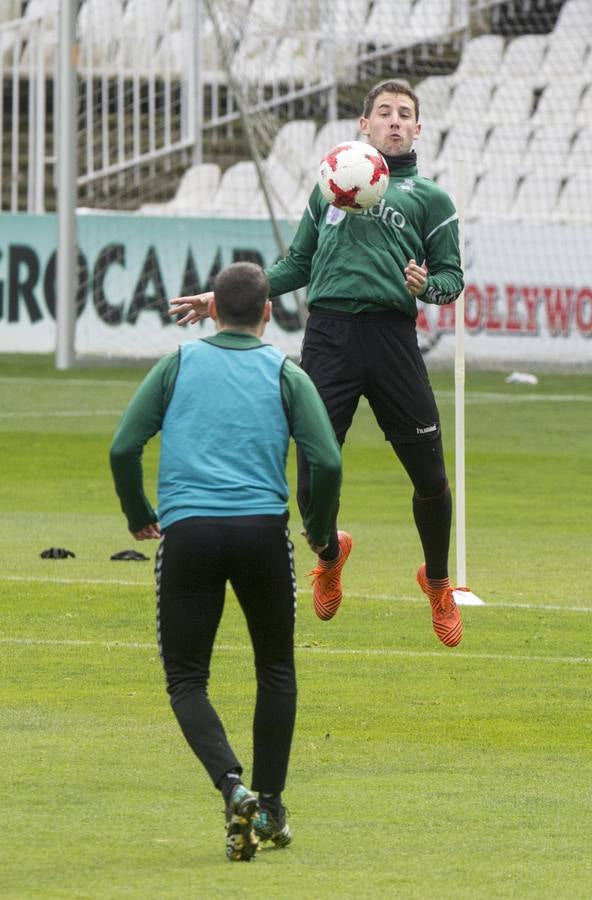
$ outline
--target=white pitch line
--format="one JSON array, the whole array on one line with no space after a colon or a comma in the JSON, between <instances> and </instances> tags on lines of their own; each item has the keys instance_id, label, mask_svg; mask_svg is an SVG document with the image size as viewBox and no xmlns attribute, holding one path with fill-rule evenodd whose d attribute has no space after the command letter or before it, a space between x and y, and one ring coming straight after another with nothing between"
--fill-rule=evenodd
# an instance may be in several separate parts
<instances>
[{"instance_id":1,"label":"white pitch line","mask_svg":"<svg viewBox=\"0 0 592 900\"><path fill-rule=\"evenodd\" d=\"M0 576L0 581L5 581L31 583L54 584L77 585L111 585L137 587L154 588L154 582L135 581L116 579L85 579L63 578L53 578L29 576Z\"/></svg>"},{"instance_id":2,"label":"white pitch line","mask_svg":"<svg viewBox=\"0 0 592 900\"><path fill-rule=\"evenodd\" d=\"M119 409L117 410L86 410L82 411L76 410L25 412L4 412L0 413L0 419L14 419L51 418L51 419L60 417L69 418L92 417L105 417L120 416L123 410Z\"/></svg>"},{"instance_id":3,"label":"white pitch line","mask_svg":"<svg viewBox=\"0 0 592 900\"><path fill-rule=\"evenodd\" d=\"M466 401L473 404L495 402L511 403L532 402L592 402L592 395L554 394L525 394L521 395L486 392L466 392L465 397ZM453 400L454 396L454 392L450 391L434 391L439 399Z\"/></svg>"},{"instance_id":4,"label":"white pitch line","mask_svg":"<svg viewBox=\"0 0 592 900\"><path fill-rule=\"evenodd\" d=\"M536 392L519 394L511 392L486 392L466 391L465 398L467 402L508 402L512 403L527 402L592 402L592 395L548 393L544 394ZM0 384L11 384L34 385L46 384L52 387L60 386L131 387L137 387L144 376L144 372L140 370L138 380L95 379L36 377L20 377L0 376ZM453 399L455 394L453 390L435 390L437 397L444 399ZM151 363L146 363L146 371L150 367Z\"/></svg>"},{"instance_id":5,"label":"white pitch line","mask_svg":"<svg viewBox=\"0 0 592 900\"><path fill-rule=\"evenodd\" d=\"M119 579L86 579L64 578L51 578L39 576L22 576L0 575L0 582L4 581L30 583L77 585L112 585L126 587L143 587L150 591L154 589L154 581L138 581ZM555 604L542 604L516 603L501 601L483 603L481 608L493 609L502 608L522 610L586 613L592 613L592 607L584 606L562 606ZM418 604L426 604L424 598L407 595L396 596L387 594L375 594L348 592L347 596L353 599ZM309 584L298 586L298 592L304 594L309 590Z\"/></svg>"},{"instance_id":6,"label":"white pitch line","mask_svg":"<svg viewBox=\"0 0 592 900\"><path fill-rule=\"evenodd\" d=\"M105 379L91 379L32 377L16 377L4 376L0 377L0 384L38 385L43 384L50 385L51 387L62 386L90 386L101 387L105 386L114 387L118 386L129 387L137 387L143 376L143 372L141 372L137 381L127 380ZM148 369L149 365L145 367Z\"/></svg>"},{"instance_id":7,"label":"white pitch line","mask_svg":"<svg viewBox=\"0 0 592 900\"><path fill-rule=\"evenodd\" d=\"M499 601L484 601L481 607L486 607L491 610L499 608L520 609L543 611L549 610L563 612L571 612L592 613L592 607L582 606L563 606L551 604L546 605L542 604L518 603ZM426 599L405 595L396 597L392 595L384 594L367 594L348 592L347 596L358 599L365 600L379 600L398 602L406 602L424 604Z\"/></svg>"},{"instance_id":8,"label":"white pitch line","mask_svg":"<svg viewBox=\"0 0 592 900\"><path fill-rule=\"evenodd\" d=\"M487 653L469 653L455 650L449 651L423 651L401 650L393 648L340 648L301 646L295 646L296 652L310 653L322 655L338 655L351 656L429 658L518 662L534 662L558 664L592 664L592 657L537 656ZM59 640L7 637L0 637L0 644L8 644L21 646L92 647L99 647L107 650L134 649L157 651L157 643L96 641L69 639ZM252 648L246 646L224 645L216 645L213 650L221 652L232 652L244 654Z\"/></svg>"}]
</instances>

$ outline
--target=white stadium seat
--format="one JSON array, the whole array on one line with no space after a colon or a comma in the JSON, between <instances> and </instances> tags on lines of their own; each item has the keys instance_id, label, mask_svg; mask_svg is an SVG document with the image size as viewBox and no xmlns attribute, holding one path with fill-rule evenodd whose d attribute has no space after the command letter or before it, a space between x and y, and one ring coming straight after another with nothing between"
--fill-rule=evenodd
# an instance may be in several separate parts
<instances>
[{"instance_id":1,"label":"white stadium seat","mask_svg":"<svg viewBox=\"0 0 592 900\"><path fill-rule=\"evenodd\" d=\"M550 83L544 88L531 119L531 124L537 126L542 124L551 125L555 128L562 128L575 122L584 88L584 86L579 78L564 78Z\"/></svg>"},{"instance_id":2,"label":"white stadium seat","mask_svg":"<svg viewBox=\"0 0 592 900\"><path fill-rule=\"evenodd\" d=\"M168 0L129 0L124 8L122 18L123 50L123 64L125 69L144 75L150 74L156 70L156 52L166 20Z\"/></svg>"},{"instance_id":3,"label":"white stadium seat","mask_svg":"<svg viewBox=\"0 0 592 900\"><path fill-rule=\"evenodd\" d=\"M589 170L572 175L567 182L559 198L553 218L557 220L571 223L576 221L589 223L592 206L592 174Z\"/></svg>"},{"instance_id":4,"label":"white stadium seat","mask_svg":"<svg viewBox=\"0 0 592 900\"><path fill-rule=\"evenodd\" d=\"M497 75L504 51L504 39L501 35L485 34L468 40L463 49L458 67L449 77L453 82L462 81L468 78L477 78L488 76L492 78Z\"/></svg>"},{"instance_id":5,"label":"white stadium seat","mask_svg":"<svg viewBox=\"0 0 592 900\"><path fill-rule=\"evenodd\" d=\"M338 144L347 141L360 139L359 119L339 119L325 123L318 131L315 138L312 149L312 156L315 165L318 165L323 155Z\"/></svg>"},{"instance_id":6,"label":"white stadium seat","mask_svg":"<svg viewBox=\"0 0 592 900\"><path fill-rule=\"evenodd\" d=\"M590 168L590 162L592 159L592 123L587 128L581 129L576 136L571 147L570 152L566 163L568 172L575 174ZM587 121L592 122L592 118Z\"/></svg>"},{"instance_id":7,"label":"white stadium seat","mask_svg":"<svg viewBox=\"0 0 592 900\"><path fill-rule=\"evenodd\" d=\"M180 181L174 198L164 203L158 203L144 204L138 211L142 214L160 215L197 216L207 215L211 212L221 176L221 171L219 165L212 163L195 164L185 171Z\"/></svg>"},{"instance_id":8,"label":"white stadium seat","mask_svg":"<svg viewBox=\"0 0 592 900\"><path fill-rule=\"evenodd\" d=\"M551 141L548 126L541 126L534 131L519 163L520 170L525 173L535 170L551 172L564 172L567 166L573 134L572 130L568 130L554 134Z\"/></svg>"},{"instance_id":9,"label":"white stadium seat","mask_svg":"<svg viewBox=\"0 0 592 900\"><path fill-rule=\"evenodd\" d=\"M554 28L554 34L565 32L572 35L580 33L587 22L589 29L592 11L590 4L590 0L566 0L561 7Z\"/></svg>"},{"instance_id":10,"label":"white stadium seat","mask_svg":"<svg viewBox=\"0 0 592 900\"><path fill-rule=\"evenodd\" d=\"M581 32L571 33L567 31L551 32L547 44L547 48L540 69L537 73L536 82L542 86L557 79L561 80L571 77L580 77L588 51L588 46L591 39L592 27ZM592 6L589 14L592 25Z\"/></svg>"},{"instance_id":11,"label":"white stadium seat","mask_svg":"<svg viewBox=\"0 0 592 900\"><path fill-rule=\"evenodd\" d=\"M515 173L511 167L501 164L483 173L475 185L466 209L466 218L484 220L508 218L514 199L517 185Z\"/></svg>"},{"instance_id":12,"label":"white stadium seat","mask_svg":"<svg viewBox=\"0 0 592 900\"><path fill-rule=\"evenodd\" d=\"M361 34L361 44L371 44L377 46L386 46L404 44L406 39L407 27L412 7L412 0L376 0L367 21L363 27Z\"/></svg>"},{"instance_id":13,"label":"white stadium seat","mask_svg":"<svg viewBox=\"0 0 592 900\"><path fill-rule=\"evenodd\" d=\"M316 133L316 124L311 120L299 120L295 119L283 125L274 138L268 158L275 160L285 167L299 182L305 178L310 161Z\"/></svg>"},{"instance_id":14,"label":"white stadium seat","mask_svg":"<svg viewBox=\"0 0 592 900\"><path fill-rule=\"evenodd\" d=\"M238 162L231 166L223 173L211 207L212 213L221 217L250 218L261 215L259 180L254 161L247 160Z\"/></svg>"},{"instance_id":15,"label":"white stadium seat","mask_svg":"<svg viewBox=\"0 0 592 900\"><path fill-rule=\"evenodd\" d=\"M428 76L419 82L415 87L415 92L418 96L420 109L420 122L424 119L437 120L442 120L449 103L452 89L452 82L448 76Z\"/></svg>"},{"instance_id":16,"label":"white stadium seat","mask_svg":"<svg viewBox=\"0 0 592 900\"><path fill-rule=\"evenodd\" d=\"M90 67L103 71L108 70L114 70L116 67L122 32L122 0L85 0L80 9L77 20L77 25L80 42L80 64L83 69Z\"/></svg>"},{"instance_id":17,"label":"white stadium seat","mask_svg":"<svg viewBox=\"0 0 592 900\"><path fill-rule=\"evenodd\" d=\"M486 135L486 126L482 123L467 124L461 122L449 130L445 138L440 152L435 160L435 171L441 171L451 167L458 161L462 160L466 163L470 163L476 166L481 158Z\"/></svg>"},{"instance_id":18,"label":"white stadium seat","mask_svg":"<svg viewBox=\"0 0 592 900\"><path fill-rule=\"evenodd\" d=\"M457 84L454 88L447 106L444 112L444 121L451 126L461 123L483 123L483 111L489 107L493 84L490 78L486 77L472 78Z\"/></svg>"},{"instance_id":19,"label":"white stadium seat","mask_svg":"<svg viewBox=\"0 0 592 900\"><path fill-rule=\"evenodd\" d=\"M540 171L532 171L525 176L518 185L517 193L511 208L510 213L511 218L528 221L548 221L555 210L564 178L564 174L560 172Z\"/></svg>"},{"instance_id":20,"label":"white stadium seat","mask_svg":"<svg viewBox=\"0 0 592 900\"><path fill-rule=\"evenodd\" d=\"M534 93L532 84L528 79L512 78L497 83L485 113L486 122L494 125L512 123L521 124L530 118L534 105Z\"/></svg>"},{"instance_id":21,"label":"white stadium seat","mask_svg":"<svg viewBox=\"0 0 592 900\"><path fill-rule=\"evenodd\" d=\"M540 68L547 44L547 38L542 35L520 35L509 42L502 57L497 76L499 81L510 79L535 79Z\"/></svg>"},{"instance_id":22,"label":"white stadium seat","mask_svg":"<svg viewBox=\"0 0 592 900\"><path fill-rule=\"evenodd\" d=\"M525 154L530 135L530 126L520 123L512 123L510 124L500 124L493 127L487 138L481 158L481 166L484 171L495 168L503 163L514 173L518 171Z\"/></svg>"},{"instance_id":23,"label":"white stadium seat","mask_svg":"<svg viewBox=\"0 0 592 900\"><path fill-rule=\"evenodd\" d=\"M35 19L42 17L44 21L40 37L43 44L43 56L47 67L57 62L57 57L59 22L59 0L29 0L24 15L24 19ZM35 60L37 55L37 47L29 41L24 47L21 57L21 66L24 70L30 65L31 57Z\"/></svg>"},{"instance_id":24,"label":"white stadium seat","mask_svg":"<svg viewBox=\"0 0 592 900\"><path fill-rule=\"evenodd\" d=\"M438 121L432 121L423 117L420 104L420 116L422 124L420 135L414 144L414 148L417 154L418 161L419 173L429 178L434 171L434 165L442 144L443 133L441 129L441 123Z\"/></svg>"},{"instance_id":25,"label":"white stadium seat","mask_svg":"<svg viewBox=\"0 0 592 900\"><path fill-rule=\"evenodd\" d=\"M452 21L452 0L415 0L409 19L408 36L417 42L425 42L431 39L445 35L451 27Z\"/></svg>"},{"instance_id":26,"label":"white stadium seat","mask_svg":"<svg viewBox=\"0 0 592 900\"><path fill-rule=\"evenodd\" d=\"M272 157L264 162L265 185L274 215L279 218L299 218L303 211L304 205L301 198L302 184L301 180L293 175L279 159ZM267 217L269 212L263 191L259 189L257 199L253 211L259 213L262 217Z\"/></svg>"},{"instance_id":27,"label":"white stadium seat","mask_svg":"<svg viewBox=\"0 0 592 900\"><path fill-rule=\"evenodd\" d=\"M460 195L462 191L463 209L469 203L472 195L477 177L477 171L473 164L463 162L462 166L455 165L451 165L439 172L435 180L452 198L458 210L460 207L461 199Z\"/></svg>"}]
</instances>

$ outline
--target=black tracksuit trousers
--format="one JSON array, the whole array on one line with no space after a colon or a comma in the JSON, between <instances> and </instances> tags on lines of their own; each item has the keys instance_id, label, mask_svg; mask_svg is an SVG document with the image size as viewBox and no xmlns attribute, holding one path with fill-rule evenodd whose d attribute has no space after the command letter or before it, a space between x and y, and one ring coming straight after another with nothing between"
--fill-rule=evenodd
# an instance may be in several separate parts
<instances>
[{"instance_id":1,"label":"black tracksuit trousers","mask_svg":"<svg viewBox=\"0 0 592 900\"><path fill-rule=\"evenodd\" d=\"M295 578L287 516L196 517L181 520L166 529L158 551L156 566L158 642L171 704L185 738L216 786L226 772L235 769L242 774L242 766L232 750L220 718L210 702L207 691L213 647L223 610L227 582L232 586L245 616L254 653L257 690L253 721L253 751L252 790L268 793L281 793L285 784L296 711L296 682L294 660ZM237 680L244 677L241 667L237 667ZM241 650L228 651L237 656Z\"/></svg>"}]
</instances>

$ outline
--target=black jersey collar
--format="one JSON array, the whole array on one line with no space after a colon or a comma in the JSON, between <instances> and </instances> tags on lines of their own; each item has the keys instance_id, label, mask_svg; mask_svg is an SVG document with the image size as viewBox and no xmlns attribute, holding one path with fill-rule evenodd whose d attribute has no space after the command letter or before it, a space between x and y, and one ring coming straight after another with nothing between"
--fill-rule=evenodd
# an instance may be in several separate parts
<instances>
[{"instance_id":1,"label":"black jersey collar","mask_svg":"<svg viewBox=\"0 0 592 900\"><path fill-rule=\"evenodd\" d=\"M383 154L388 166L390 174L408 174L408 172L401 171L417 167L417 156L415 151L413 149L407 153L392 156Z\"/></svg>"}]
</instances>

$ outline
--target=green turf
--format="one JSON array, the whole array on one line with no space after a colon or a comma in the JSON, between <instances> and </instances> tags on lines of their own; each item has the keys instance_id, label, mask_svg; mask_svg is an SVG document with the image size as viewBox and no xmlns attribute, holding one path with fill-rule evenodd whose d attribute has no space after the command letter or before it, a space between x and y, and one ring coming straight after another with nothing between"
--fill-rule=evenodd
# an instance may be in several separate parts
<instances>
[{"instance_id":1,"label":"green turf","mask_svg":"<svg viewBox=\"0 0 592 900\"><path fill-rule=\"evenodd\" d=\"M454 651L441 646L431 631L428 607L413 580L421 555L411 516L409 485L363 404L345 446L342 522L357 542L344 574L346 599L335 621L321 624L312 612L306 574L314 561L300 537L296 509L291 520L297 548L299 712L286 797L295 840L288 850L264 850L252 865L230 864L224 859L222 803L185 745L167 704L154 636L152 563L111 562L110 554L133 546L111 485L106 453L120 412L143 373L142 368L97 368L57 374L49 357L0 356L0 505L4 518L0 536L1 766L0 893L1 898L320 898L589 898L592 881L590 787L592 771L590 700L592 588L587 572L590 540L592 377L541 376L539 386L505 385L503 372L467 374L467 581L487 605L464 608L465 637ZM230 594L213 665L211 693L238 753L249 769L253 673L245 626ZM451 480L454 484L452 376L435 372ZM74 550L76 559L41 560L38 553L51 545ZM157 443L146 451L147 485L155 483ZM135 545L153 558L155 543Z\"/></svg>"}]
</instances>

